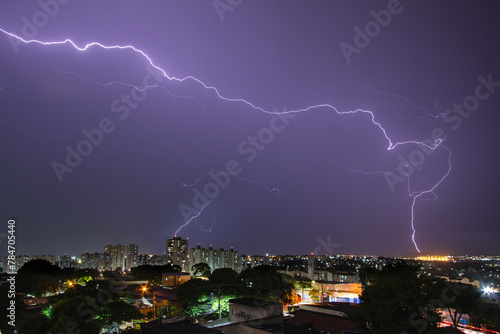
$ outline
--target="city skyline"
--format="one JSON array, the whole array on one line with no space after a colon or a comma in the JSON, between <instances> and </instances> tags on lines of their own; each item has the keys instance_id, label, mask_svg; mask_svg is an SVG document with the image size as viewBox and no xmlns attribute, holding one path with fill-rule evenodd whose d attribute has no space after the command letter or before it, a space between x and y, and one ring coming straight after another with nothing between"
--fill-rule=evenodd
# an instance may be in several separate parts
<instances>
[{"instance_id":1,"label":"city skyline","mask_svg":"<svg viewBox=\"0 0 500 334\"><path fill-rule=\"evenodd\" d=\"M248 2L223 8L193 1L140 4L132 1L79 3L59 0L26 3L10 0L4 2L0 14L0 130L4 139L0 143L2 186L0 201L5 227L0 232L0 245L4 245L8 219L16 220L16 254L75 253L132 240L147 254L164 252L166 239L176 236L249 254L374 254L382 256L413 256L431 254L500 254L498 212L495 200L500 181L496 168L500 154L499 130L500 77L498 41L500 37L499 4L493 1L480 2L385 1L341 3L322 1L312 4L304 1ZM5 257L6 247L1 247L0 257Z\"/></svg>"},{"instance_id":2,"label":"city skyline","mask_svg":"<svg viewBox=\"0 0 500 334\"><path fill-rule=\"evenodd\" d=\"M271 257L294 256L311 256L328 257L341 256L345 257L354 256L381 257L407 259L412 259L424 261L448 261L452 258L474 259L478 259L490 257L494 259L500 258L500 253L479 253L475 254L471 253L421 253L414 256L392 255L394 256L387 255L355 253L330 253L324 252L296 253L269 253L249 252L245 253L241 252L241 256L258 256ZM90 254L101 253L96 249L86 249L82 251L56 253L42 252L36 253L18 252L17 256L40 257L45 256L58 257L65 256L78 258L85 254ZM194 245L188 246L186 254L197 248L220 250L225 250L227 247L221 247L216 246L212 243L205 245L201 245L198 241ZM168 257L168 249L162 252L136 252L140 255L157 256ZM113 247L121 246L126 250L130 245L134 245L138 248L138 244L132 241L129 245L119 242L114 246L108 242L103 251L106 252L106 248L110 246ZM182 237L173 236L172 239ZM235 249L231 246L226 249ZM169 237L166 240L168 246ZM189 239L182 239L188 241Z\"/></svg>"}]
</instances>

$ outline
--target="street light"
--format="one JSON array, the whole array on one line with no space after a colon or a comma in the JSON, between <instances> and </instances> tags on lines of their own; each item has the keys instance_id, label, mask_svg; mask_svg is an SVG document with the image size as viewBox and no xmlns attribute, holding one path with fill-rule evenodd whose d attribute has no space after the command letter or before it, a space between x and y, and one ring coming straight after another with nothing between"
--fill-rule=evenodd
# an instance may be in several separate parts
<instances>
[{"instance_id":1,"label":"street light","mask_svg":"<svg viewBox=\"0 0 500 334\"><path fill-rule=\"evenodd\" d=\"M153 305L154 317L156 320L156 300L155 291L153 291ZM147 285L143 285L142 287L141 285L141 293L148 293L148 289Z\"/></svg>"},{"instance_id":2,"label":"street light","mask_svg":"<svg viewBox=\"0 0 500 334\"><path fill-rule=\"evenodd\" d=\"M490 287L485 287L484 289L483 287L483 292L487 294L489 294L494 293L494 289Z\"/></svg>"}]
</instances>

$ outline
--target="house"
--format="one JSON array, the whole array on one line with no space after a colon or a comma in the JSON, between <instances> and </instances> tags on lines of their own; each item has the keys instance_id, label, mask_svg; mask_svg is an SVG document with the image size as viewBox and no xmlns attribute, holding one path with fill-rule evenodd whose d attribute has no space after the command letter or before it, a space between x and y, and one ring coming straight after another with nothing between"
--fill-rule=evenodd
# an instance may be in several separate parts
<instances>
[{"instance_id":1,"label":"house","mask_svg":"<svg viewBox=\"0 0 500 334\"><path fill-rule=\"evenodd\" d=\"M191 278L190 274L185 273L181 272L174 272L172 273L163 273L162 276L162 285L168 287L175 287L180 285L186 282L191 279Z\"/></svg>"},{"instance_id":2,"label":"house","mask_svg":"<svg viewBox=\"0 0 500 334\"><path fill-rule=\"evenodd\" d=\"M283 317L283 305L280 303L275 303L263 300L250 298L239 298L229 300L229 319L231 323L240 322L244 322L250 320L269 318L276 317Z\"/></svg>"},{"instance_id":3,"label":"house","mask_svg":"<svg viewBox=\"0 0 500 334\"><path fill-rule=\"evenodd\" d=\"M229 334L253 334L268 333L283 334L283 326L284 322L283 313L283 304L252 298L239 298L229 300L229 318L221 319L203 324L205 326Z\"/></svg>"}]
</instances>

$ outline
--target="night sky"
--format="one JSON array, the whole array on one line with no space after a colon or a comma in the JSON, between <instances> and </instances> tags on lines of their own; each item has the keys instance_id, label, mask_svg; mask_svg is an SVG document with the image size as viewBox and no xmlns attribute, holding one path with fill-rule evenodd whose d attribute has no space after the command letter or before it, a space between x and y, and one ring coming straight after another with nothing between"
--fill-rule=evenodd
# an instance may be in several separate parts
<instances>
[{"instance_id":1,"label":"night sky","mask_svg":"<svg viewBox=\"0 0 500 334\"><path fill-rule=\"evenodd\" d=\"M17 222L17 254L79 255L85 251L102 252L105 243L137 243L141 252L164 253L165 243L194 213L199 215L176 233L194 245L234 248L244 254L331 254L417 255L411 223L413 202L415 241L422 254L500 254L499 158L500 154L500 4L496 1L290 1L239 0L201 1L94 1L44 0L40 3L9 0L0 2L0 211L3 226L0 256L6 255L7 219L14 217ZM95 45L82 52L70 44L54 45L26 44L7 34L47 42L71 39L79 48L95 41L107 46L132 45L146 55L127 49L104 49ZM223 180L216 186L209 171L227 171L234 174L225 186L225 175L211 172ZM170 80L149 64L147 57L169 76L185 80ZM207 191L216 195L210 202L195 193ZM410 142L396 146L397 142L422 141L434 150ZM86 154L68 158L68 151Z\"/></svg>"}]
</instances>

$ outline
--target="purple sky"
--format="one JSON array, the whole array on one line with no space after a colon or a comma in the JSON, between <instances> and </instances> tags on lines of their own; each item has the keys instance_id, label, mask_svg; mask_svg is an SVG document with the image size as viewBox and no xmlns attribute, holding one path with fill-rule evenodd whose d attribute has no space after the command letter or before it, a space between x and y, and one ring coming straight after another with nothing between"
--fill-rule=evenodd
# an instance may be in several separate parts
<instances>
[{"instance_id":1,"label":"purple sky","mask_svg":"<svg viewBox=\"0 0 500 334\"><path fill-rule=\"evenodd\" d=\"M225 186L217 186L217 196L209 203L200 200L204 210L177 234L195 244L231 247L249 254L322 253L396 255L416 254L411 225L412 204L415 198L414 214L415 240L421 252L463 254L500 253L498 191L499 185L500 57L500 4L494 1L313 1L150 1L146 4L129 1L92 1L46 0L45 12L40 3L9 0L0 2L0 152L2 156L0 202L4 234L10 217L17 219L17 254L80 254L86 251L101 251L105 243L137 243L141 252L164 253L165 243L186 221L184 216L198 212L193 202L197 188L201 193L212 180L209 170L225 171L228 164L239 173ZM57 45L24 44L6 34L48 42L70 39L80 47L95 41L105 45L132 45L143 52L170 77L194 77L217 90L224 98L243 99L267 113L244 102L228 101L193 79L156 81L146 57L130 49L108 50L95 46L80 52L69 44ZM54 166L66 165L67 148L87 150L93 150L68 172L54 172ZM389 142L430 141L437 133L443 140L433 152L411 142L388 150ZM338 114L330 107L318 107L279 118L271 113L293 111L327 103L341 113L361 108L372 113ZM396 170L403 160L411 160L418 168ZM144 80L153 87L141 95L133 86L142 86ZM451 173L430 193L426 193L448 173L450 159ZM323 246L328 240L339 245L333 248ZM98 146L86 141L85 130ZM460 112L454 105L466 104ZM388 181L386 171L394 171Z\"/></svg>"}]
</instances>

